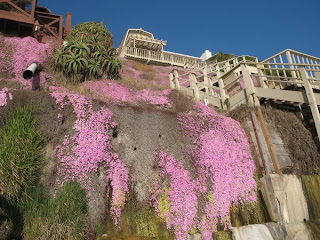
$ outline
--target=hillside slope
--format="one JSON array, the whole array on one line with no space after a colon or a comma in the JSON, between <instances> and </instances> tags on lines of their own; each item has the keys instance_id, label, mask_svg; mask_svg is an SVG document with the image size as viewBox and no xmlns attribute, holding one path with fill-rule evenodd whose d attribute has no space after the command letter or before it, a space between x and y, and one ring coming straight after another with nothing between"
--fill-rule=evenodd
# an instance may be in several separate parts
<instances>
[{"instance_id":1,"label":"hillside slope","mask_svg":"<svg viewBox=\"0 0 320 240\"><path fill-rule=\"evenodd\" d=\"M168 90L168 75L172 67L151 66L125 59L123 61L122 80L114 80L106 79L75 84L67 83L64 74L53 71L48 61L49 48L35 42L30 39L6 39L3 44L10 44L11 48L1 48L1 54L6 57L1 60L0 99L0 129L8 128L12 114L22 107L28 107L43 138L41 168L35 182L21 186L21 192L12 199L7 199L0 175L0 225L8 230L0 230L0 240L9 237L32 239L57 239L60 233L64 238L77 239L83 238L94 239L104 233L119 239L122 235L129 239L187 239L188 234L201 233L203 239L211 239L214 232L243 224L267 222L268 217L264 210L256 181L258 178L246 133L240 123L202 103L198 103L176 91ZM42 62L44 69L37 78L40 88L33 92L35 79L28 81L21 79L21 71L32 61ZM84 217L75 222L72 218L58 219L52 217L52 212L58 212L65 204L70 208L70 215ZM20 162L15 159L0 159L1 166L13 167ZM32 47L26 47L23 54L18 53L12 42L25 45L27 41ZM78 213L74 203L83 203L81 196L85 197L87 205ZM33 46L43 50L38 55L44 58L31 58ZM69 182L77 182L85 194L76 187L73 191ZM70 232L61 232L58 226L70 226ZM37 214L35 210L46 206L50 210ZM25 218L25 223L17 227L14 222ZM0 138L0 153L5 144L4 138ZM18 209L20 216L11 214L11 209ZM13 63L13 59L19 59L19 70ZM34 201L35 197L24 198L36 194L41 201ZM12 201L12 207L3 204ZM38 187L44 193L38 194Z\"/></svg>"}]
</instances>

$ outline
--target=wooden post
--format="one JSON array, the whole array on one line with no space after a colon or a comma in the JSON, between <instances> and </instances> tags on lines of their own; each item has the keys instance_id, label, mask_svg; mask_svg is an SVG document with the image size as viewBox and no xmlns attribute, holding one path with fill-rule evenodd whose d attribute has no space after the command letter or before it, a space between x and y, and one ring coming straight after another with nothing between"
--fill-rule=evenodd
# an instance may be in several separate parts
<instances>
[{"instance_id":1,"label":"wooden post","mask_svg":"<svg viewBox=\"0 0 320 240\"><path fill-rule=\"evenodd\" d=\"M218 80L220 93L221 99L221 105L222 109L226 109L225 100L226 100L226 96L224 88L224 83L222 79L220 77Z\"/></svg>"},{"instance_id":2,"label":"wooden post","mask_svg":"<svg viewBox=\"0 0 320 240\"><path fill-rule=\"evenodd\" d=\"M262 129L263 134L265 138L267 145L276 173L281 174L282 174L282 171L281 171L279 162L274 150L268 130L262 113L260 108L261 107L257 108L259 122Z\"/></svg>"},{"instance_id":3,"label":"wooden post","mask_svg":"<svg viewBox=\"0 0 320 240\"><path fill-rule=\"evenodd\" d=\"M267 78L263 73L263 71L261 69L265 66L262 64L257 64L257 67L258 73L260 76L258 77L260 85L263 88L267 88L267 86L265 82L266 82Z\"/></svg>"},{"instance_id":4,"label":"wooden post","mask_svg":"<svg viewBox=\"0 0 320 240\"><path fill-rule=\"evenodd\" d=\"M58 41L60 45L62 45L63 31L63 18L61 15L59 18L59 37Z\"/></svg>"},{"instance_id":5,"label":"wooden post","mask_svg":"<svg viewBox=\"0 0 320 240\"><path fill-rule=\"evenodd\" d=\"M35 10L37 2L37 0L33 0L32 4L31 13L31 17L34 18L35 14Z\"/></svg>"},{"instance_id":6,"label":"wooden post","mask_svg":"<svg viewBox=\"0 0 320 240\"><path fill-rule=\"evenodd\" d=\"M293 64L292 55L291 57L291 52L290 51L286 51L286 53L287 59L289 64ZM293 78L297 78L296 72L294 71L290 71L292 72L292 76ZM290 69L294 69L294 66L290 65ZM295 79L294 81L296 81Z\"/></svg>"},{"instance_id":7,"label":"wooden post","mask_svg":"<svg viewBox=\"0 0 320 240\"><path fill-rule=\"evenodd\" d=\"M207 93L208 95L209 91L208 92L209 88L208 85L209 87L209 82L207 73L207 69L205 67L203 70L203 75L205 87L206 94Z\"/></svg>"},{"instance_id":8,"label":"wooden post","mask_svg":"<svg viewBox=\"0 0 320 240\"><path fill-rule=\"evenodd\" d=\"M180 90L179 75L177 70L174 70L173 73L174 77L175 87L177 90Z\"/></svg>"},{"instance_id":9,"label":"wooden post","mask_svg":"<svg viewBox=\"0 0 320 240\"><path fill-rule=\"evenodd\" d=\"M318 137L319 142L320 140L320 116L319 111L313 90L311 85L308 79L308 76L306 70L304 66L299 66L300 73L302 77L303 81L303 83L306 93L309 105L311 109L312 114L316 129Z\"/></svg>"},{"instance_id":10,"label":"wooden post","mask_svg":"<svg viewBox=\"0 0 320 240\"><path fill-rule=\"evenodd\" d=\"M268 151L265 147L265 145L263 141L263 133L262 133L257 119L254 111L251 111L251 120L256 139L257 139L257 143L260 155L262 161L263 169L265 174L268 175L271 173L270 167L268 164L268 163L267 159L271 159L269 157Z\"/></svg>"},{"instance_id":11,"label":"wooden post","mask_svg":"<svg viewBox=\"0 0 320 240\"><path fill-rule=\"evenodd\" d=\"M190 73L189 76L190 86L193 90L194 94L194 98L197 100L200 100L200 93L198 87L196 83L197 82L196 77L194 73Z\"/></svg>"},{"instance_id":12,"label":"wooden post","mask_svg":"<svg viewBox=\"0 0 320 240\"><path fill-rule=\"evenodd\" d=\"M245 64L241 64L241 69L243 77L246 90L247 94L249 94L250 95L255 93L255 88L254 90L255 86L254 88L253 82L247 69Z\"/></svg>"},{"instance_id":13,"label":"wooden post","mask_svg":"<svg viewBox=\"0 0 320 240\"><path fill-rule=\"evenodd\" d=\"M169 77L169 84L171 89L175 89L175 85L174 80L175 82L174 75L172 72L170 72Z\"/></svg>"},{"instance_id":14,"label":"wooden post","mask_svg":"<svg viewBox=\"0 0 320 240\"><path fill-rule=\"evenodd\" d=\"M65 30L65 34L68 35L70 33L71 29L71 22L72 16L70 12L68 12L66 16Z\"/></svg>"},{"instance_id":15,"label":"wooden post","mask_svg":"<svg viewBox=\"0 0 320 240\"><path fill-rule=\"evenodd\" d=\"M246 65L242 63L241 65L241 69L244 82L245 88L245 92L247 99L248 105L250 106L254 106L255 104L256 103L254 93L255 95L255 88L253 84L253 82L247 69L246 70Z\"/></svg>"}]
</instances>

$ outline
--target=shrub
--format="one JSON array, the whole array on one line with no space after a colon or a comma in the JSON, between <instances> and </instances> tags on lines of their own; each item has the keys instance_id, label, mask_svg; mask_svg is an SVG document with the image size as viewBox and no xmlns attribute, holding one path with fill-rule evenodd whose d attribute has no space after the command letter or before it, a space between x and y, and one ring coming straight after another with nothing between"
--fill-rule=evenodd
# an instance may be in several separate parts
<instances>
[{"instance_id":1,"label":"shrub","mask_svg":"<svg viewBox=\"0 0 320 240\"><path fill-rule=\"evenodd\" d=\"M95 43L106 48L107 49L111 47L113 47L113 36L105 26L103 23L95 22L87 22L76 25L73 29L66 39L69 42L76 42L80 41L86 43L86 44Z\"/></svg>"},{"instance_id":2,"label":"shrub","mask_svg":"<svg viewBox=\"0 0 320 240\"><path fill-rule=\"evenodd\" d=\"M76 82L83 81L87 79L98 79L104 76L114 79L120 78L119 70L121 69L121 63L115 56L115 50L113 47L112 35L102 23L94 22L87 22L78 25L73 29L67 39L68 43L56 52L55 59L55 64L57 69L63 71L64 74Z\"/></svg>"},{"instance_id":3,"label":"shrub","mask_svg":"<svg viewBox=\"0 0 320 240\"><path fill-rule=\"evenodd\" d=\"M26 107L21 107L16 112L16 113L10 116L6 124L2 130L0 136L0 193L8 199L13 199L17 197L27 184L32 184L37 177L41 159L41 154L42 138L40 133L37 129L36 122L32 117L30 109Z\"/></svg>"},{"instance_id":4,"label":"shrub","mask_svg":"<svg viewBox=\"0 0 320 240\"><path fill-rule=\"evenodd\" d=\"M24 9L33 2L31 1L33 0L13 0L12 2L14 3L19 7L23 9ZM0 3L0 9L3 10L12 11L15 9L12 6L7 3Z\"/></svg>"}]
</instances>

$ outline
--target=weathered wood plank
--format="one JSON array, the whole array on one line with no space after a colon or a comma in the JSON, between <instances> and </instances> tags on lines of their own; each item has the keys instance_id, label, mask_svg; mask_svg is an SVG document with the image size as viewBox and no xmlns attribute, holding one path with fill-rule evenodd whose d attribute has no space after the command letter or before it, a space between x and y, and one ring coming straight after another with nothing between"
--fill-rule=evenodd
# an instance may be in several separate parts
<instances>
[{"instance_id":1,"label":"weathered wood plank","mask_svg":"<svg viewBox=\"0 0 320 240\"><path fill-rule=\"evenodd\" d=\"M258 119L264 136L266 141L269 152L270 153L273 164L273 165L275 169L278 174L282 174L282 171L281 171L279 162L274 150L273 145L270 138L269 132L265 123L265 121L262 113L260 108L257 109L258 115Z\"/></svg>"}]
</instances>

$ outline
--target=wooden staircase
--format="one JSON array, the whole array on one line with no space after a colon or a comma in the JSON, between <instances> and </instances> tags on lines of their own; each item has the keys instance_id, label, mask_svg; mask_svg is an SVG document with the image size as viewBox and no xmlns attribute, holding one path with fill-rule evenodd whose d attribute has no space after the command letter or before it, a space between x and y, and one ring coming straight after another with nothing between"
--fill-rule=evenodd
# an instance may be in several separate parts
<instances>
[{"instance_id":1,"label":"wooden staircase","mask_svg":"<svg viewBox=\"0 0 320 240\"><path fill-rule=\"evenodd\" d=\"M197 100L201 100L220 109L233 109L243 104L251 106L258 106L262 103L267 102L274 102L278 104L283 104L294 107L308 108L312 114L312 118L315 124L318 136L320 136L320 117L319 113L320 99L320 59L309 55L292 50L287 49L261 62L255 58L248 56L235 57L235 58L203 67L202 72L183 69L174 69L169 76L171 88L180 90L186 94L193 97Z\"/></svg>"}]
</instances>

